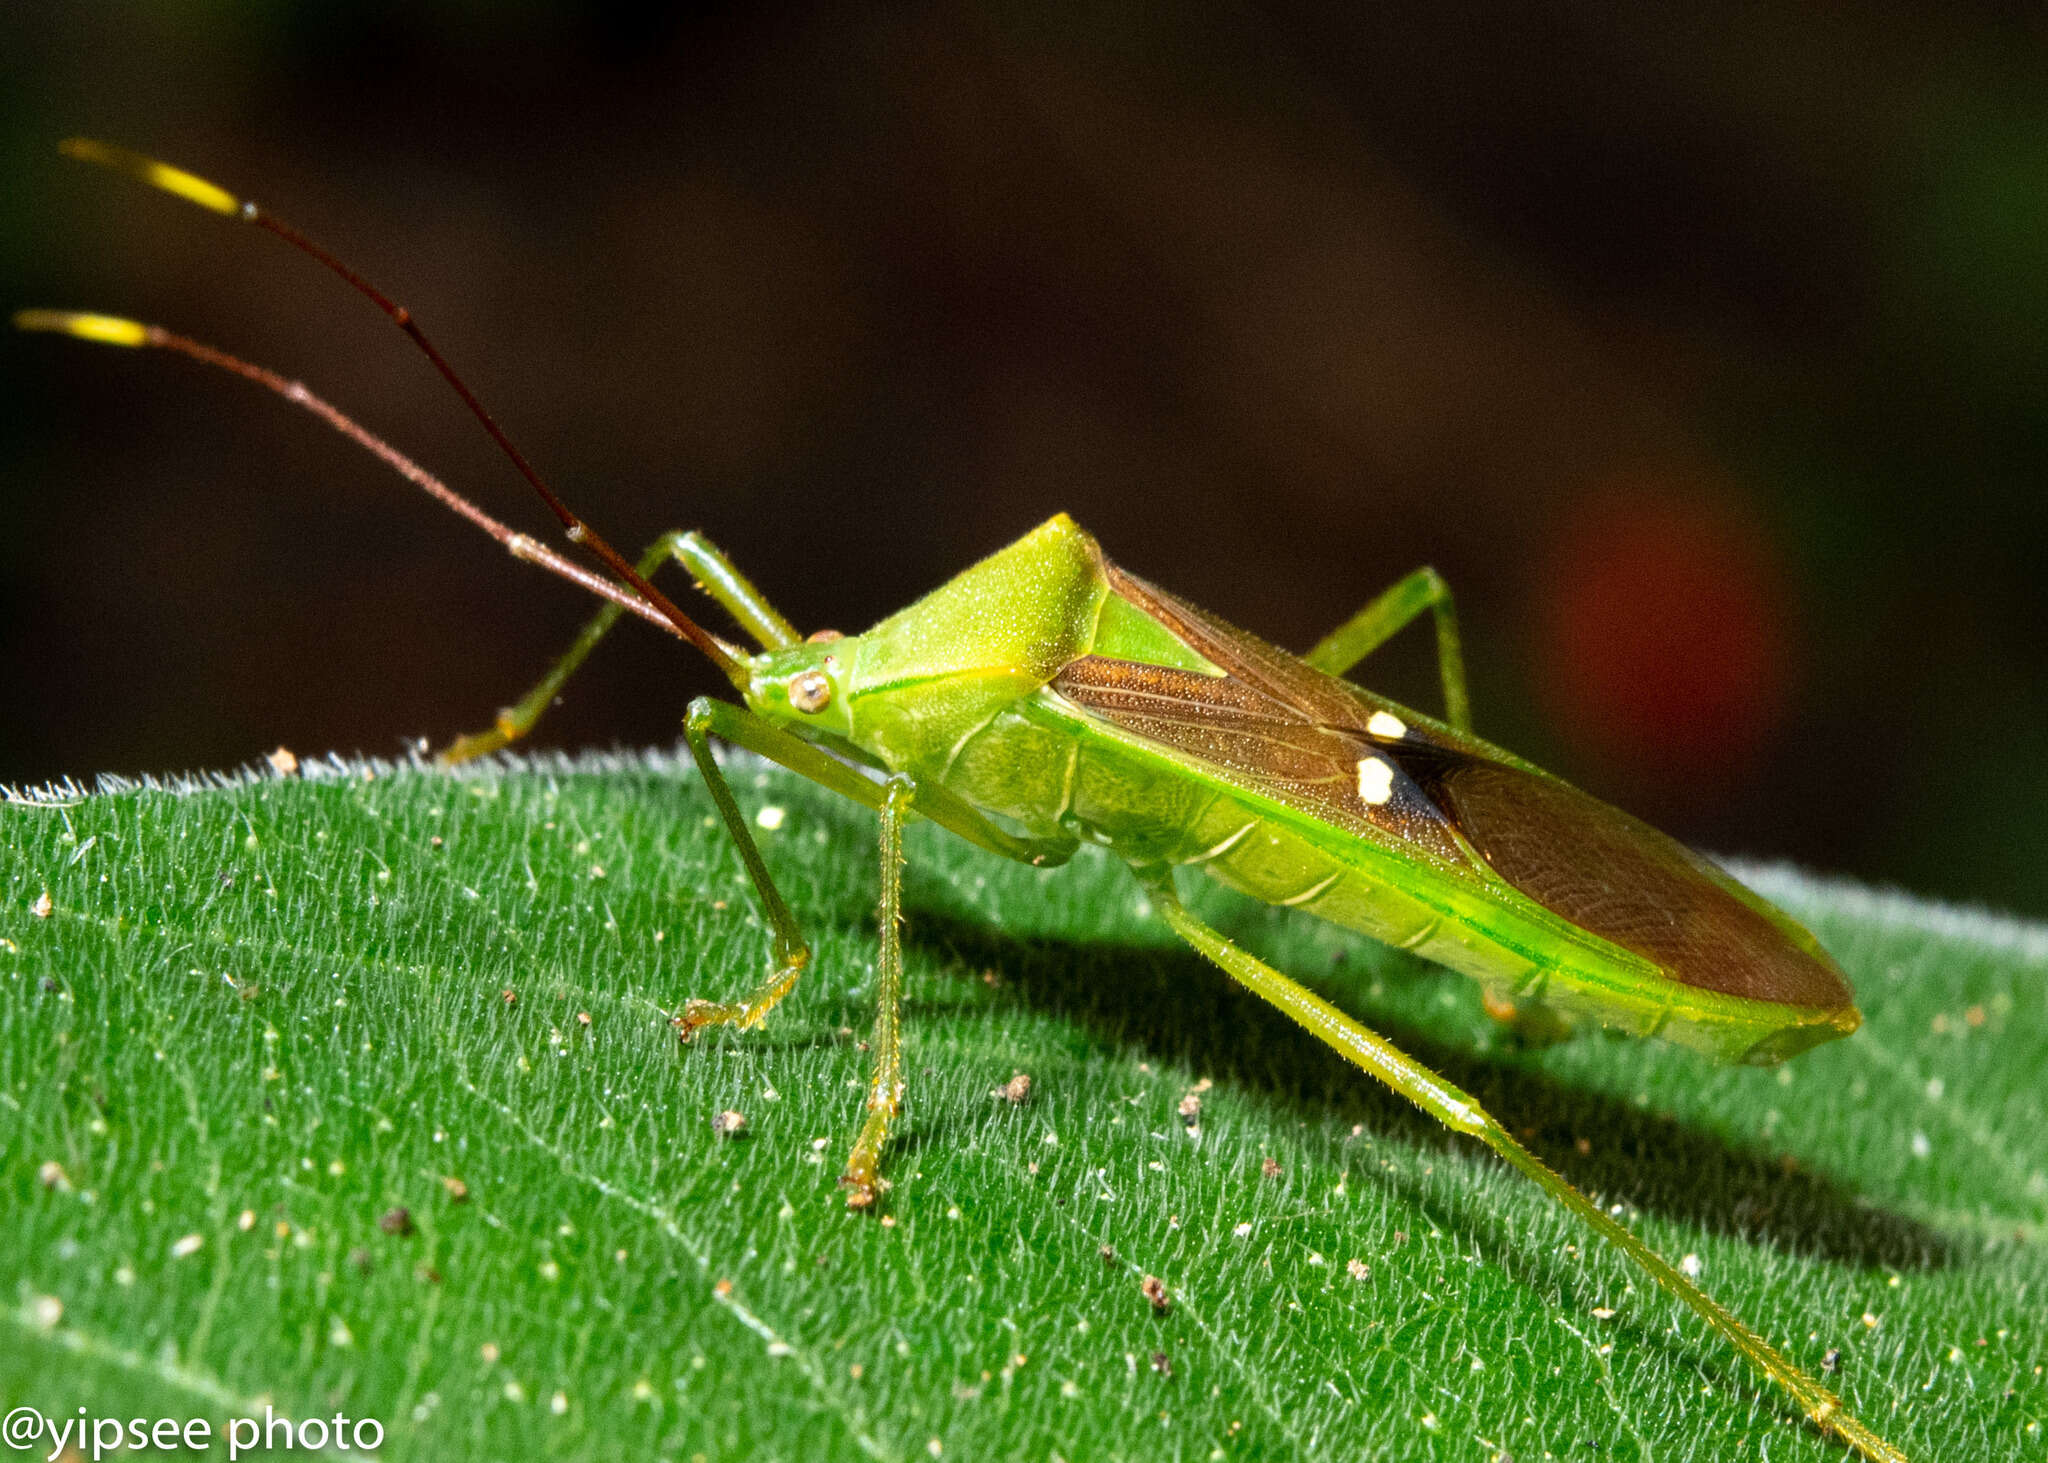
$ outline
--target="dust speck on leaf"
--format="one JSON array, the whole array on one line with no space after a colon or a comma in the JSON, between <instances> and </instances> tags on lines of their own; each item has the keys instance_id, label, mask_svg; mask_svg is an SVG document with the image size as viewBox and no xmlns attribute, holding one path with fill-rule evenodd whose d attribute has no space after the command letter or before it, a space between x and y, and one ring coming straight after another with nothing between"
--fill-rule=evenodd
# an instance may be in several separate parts
<instances>
[{"instance_id":1,"label":"dust speck on leaf","mask_svg":"<svg viewBox=\"0 0 2048 1463\"><path fill-rule=\"evenodd\" d=\"M1171 1296L1164 1282L1155 1276L1148 1274L1142 1277L1140 1284L1141 1293L1149 1303L1156 1314L1163 1316L1170 1311L1172 1303Z\"/></svg>"}]
</instances>

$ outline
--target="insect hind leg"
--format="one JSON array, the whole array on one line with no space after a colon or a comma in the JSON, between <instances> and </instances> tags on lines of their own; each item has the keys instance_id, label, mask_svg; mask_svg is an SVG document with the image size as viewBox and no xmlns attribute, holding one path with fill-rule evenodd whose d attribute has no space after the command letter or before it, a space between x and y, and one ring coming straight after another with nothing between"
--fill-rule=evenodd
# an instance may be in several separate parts
<instances>
[{"instance_id":1,"label":"insect hind leg","mask_svg":"<svg viewBox=\"0 0 2048 1463\"><path fill-rule=\"evenodd\" d=\"M696 531L666 533L644 552L635 568L642 577L650 577L671 560L684 566L696 583L765 649L779 649L801 639L791 625L732 564L724 554ZM563 686L620 619L622 607L607 602L583 625L569 648L522 698L499 712L491 728L459 737L438 756L442 764L453 765L499 750L528 734L560 693Z\"/></svg>"},{"instance_id":2,"label":"insect hind leg","mask_svg":"<svg viewBox=\"0 0 2048 1463\"><path fill-rule=\"evenodd\" d=\"M1427 610L1435 619L1439 672L1443 690L1446 722L1461 731L1470 731L1470 714L1456 607L1448 584L1435 569L1423 566L1406 576L1317 643L1303 658L1306 663L1329 674L1342 677L1369 654Z\"/></svg>"},{"instance_id":3,"label":"insect hind leg","mask_svg":"<svg viewBox=\"0 0 2048 1463\"><path fill-rule=\"evenodd\" d=\"M1194 949L1254 993L1275 1006L1337 1052L1448 1127L1479 1139L1582 1222L1619 1248L1669 1294L1686 1305L1770 1379L1781 1385L1819 1429L1835 1433L1873 1463L1905 1463L1904 1455L1847 1413L1838 1398L1699 1288L1660 1255L1525 1148L1467 1094L1356 1020L1231 942L1197 918L1182 903L1170 867L1136 869L1161 917Z\"/></svg>"}]
</instances>

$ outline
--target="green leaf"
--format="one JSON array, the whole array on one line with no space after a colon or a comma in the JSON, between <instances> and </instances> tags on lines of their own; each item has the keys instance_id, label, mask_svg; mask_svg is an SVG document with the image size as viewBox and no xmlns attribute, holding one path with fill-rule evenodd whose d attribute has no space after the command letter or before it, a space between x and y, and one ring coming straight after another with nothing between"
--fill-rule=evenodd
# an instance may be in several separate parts
<instances>
[{"instance_id":1,"label":"green leaf","mask_svg":"<svg viewBox=\"0 0 2048 1463\"><path fill-rule=\"evenodd\" d=\"M834 1182L859 1119L873 976L874 819L753 761L730 763L744 804L784 810L763 847L817 949L812 971L762 1029L678 1043L665 1018L688 996L738 993L766 968L768 938L688 760L659 756L506 763L462 776L363 764L0 806L0 1400L61 1416L375 1418L387 1458L1064 1458L1823 1459L1844 1456L1690 1317L1483 1151L1420 1118L1175 944L1110 859L1039 872L998 862L920 825L909 840L908 1106L888 1155L886 1219L849 1214ZM1716 1068L1676 1048L1593 1036L1533 1052L1487 1020L1467 983L1304 918L1205 893L1207 915L1442 1069L1764 1334L1839 1388L1854 1412L1920 1460L2043 1456L2048 1180L2048 929L1772 870L1744 871L1836 951L1858 986L1866 1029L1776 1070ZM1172 1294L1163 1315L1139 1291L1150 1274ZM998 1091L1018 1071L1033 1079L1023 1104ZM725 1109L746 1116L738 1137L712 1130Z\"/></svg>"}]
</instances>

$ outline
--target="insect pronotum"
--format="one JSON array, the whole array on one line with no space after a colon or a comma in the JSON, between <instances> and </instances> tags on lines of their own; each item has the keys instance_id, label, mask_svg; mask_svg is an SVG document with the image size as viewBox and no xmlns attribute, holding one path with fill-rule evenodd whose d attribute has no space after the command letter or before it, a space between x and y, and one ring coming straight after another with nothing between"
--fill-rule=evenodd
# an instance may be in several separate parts
<instances>
[{"instance_id":1,"label":"insect pronotum","mask_svg":"<svg viewBox=\"0 0 2048 1463\"><path fill-rule=\"evenodd\" d=\"M1126 860L1164 921L1200 954L1445 1126L1479 1140L1624 1253L1864 1458L1902 1463L1904 1455L1846 1412L1834 1395L1516 1141L1474 1099L1356 1020L1207 927L1180 899L1175 871L1190 866L1271 904L1302 910L1450 966L1480 982L1491 1000L1682 1043L1722 1060L1773 1063L1856 1029L1861 1020L1841 971L1806 930L1683 846L1472 734L1452 596L1431 569L1408 575L1300 658L1277 649L1115 566L1086 532L1061 514L861 635L799 634L715 547L693 532L665 536L633 563L600 537L550 489L401 306L289 224L201 178L116 147L73 139L62 150L271 232L331 270L384 311L429 358L595 565L590 567L504 525L298 383L166 329L105 315L38 310L16 314L16 325L115 345L163 348L243 377L316 414L507 548L608 601L543 680L489 730L457 740L442 756L453 763L498 749L527 733L595 643L628 611L695 645L732 684L741 704L699 698L686 711L685 736L772 927L772 970L743 1000L689 1000L674 1021L684 1037L714 1023L757 1027L800 979L810 952L710 751L713 737L750 750L880 814L881 936L873 1060L863 1122L841 1177L849 1207L871 1210L887 1187L881 1160L903 1088L899 1026L901 829L914 812L997 856L1051 866L1092 841ZM1419 715L1342 679L1365 655L1425 612L1434 618L1445 717ZM708 631L648 581L672 559L760 646L751 652Z\"/></svg>"}]
</instances>

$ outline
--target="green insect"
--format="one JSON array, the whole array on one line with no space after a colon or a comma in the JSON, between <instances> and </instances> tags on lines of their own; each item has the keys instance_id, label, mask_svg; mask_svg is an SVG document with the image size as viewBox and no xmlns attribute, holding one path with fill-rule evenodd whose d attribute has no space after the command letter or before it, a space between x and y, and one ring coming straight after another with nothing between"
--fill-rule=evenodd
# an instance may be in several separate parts
<instances>
[{"instance_id":1,"label":"green insect","mask_svg":"<svg viewBox=\"0 0 2048 1463\"><path fill-rule=\"evenodd\" d=\"M488 731L458 740L444 756L459 762L524 736L597 641L628 611L696 645L730 681L742 705L700 698L687 709L686 739L773 929L772 970L740 1001L689 1000L675 1022L685 1036L714 1023L757 1027L798 982L810 953L711 751L714 738L745 748L878 812L882 837L878 1009L865 1117L842 1176L849 1207L870 1210L884 1193L883 1151L902 1098L900 899L903 825L920 816L994 854L1039 866L1061 863L1089 841L1127 861L1158 914L1195 950L1436 1120L1483 1143L1627 1255L1791 1395L1809 1418L1871 1460L1903 1460L1821 1385L1523 1147L1472 1098L1348 1015L1207 927L1181 900L1176 871L1191 867L1270 904L1301 910L1459 970L1482 984L1491 1005L1675 1040L1722 1060L1769 1064L1856 1030L1861 1020L1841 971L1807 931L1685 847L1472 734L1453 601L1434 571L1412 573L1300 658L1277 649L1117 567L1083 529L1061 514L862 635L800 634L713 546L694 533L666 536L634 565L601 539L546 486L402 308L289 225L198 177L104 144L73 140L63 149L270 231L319 260L380 306L426 353L600 569L589 568L500 523L295 382L158 327L96 314L24 311L15 324L123 346L166 348L252 380L320 416L509 549L609 600L541 683ZM1342 679L1366 654L1426 612L1434 619L1446 715L1421 716ZM759 644L751 653L707 631L648 581L671 558Z\"/></svg>"}]
</instances>

